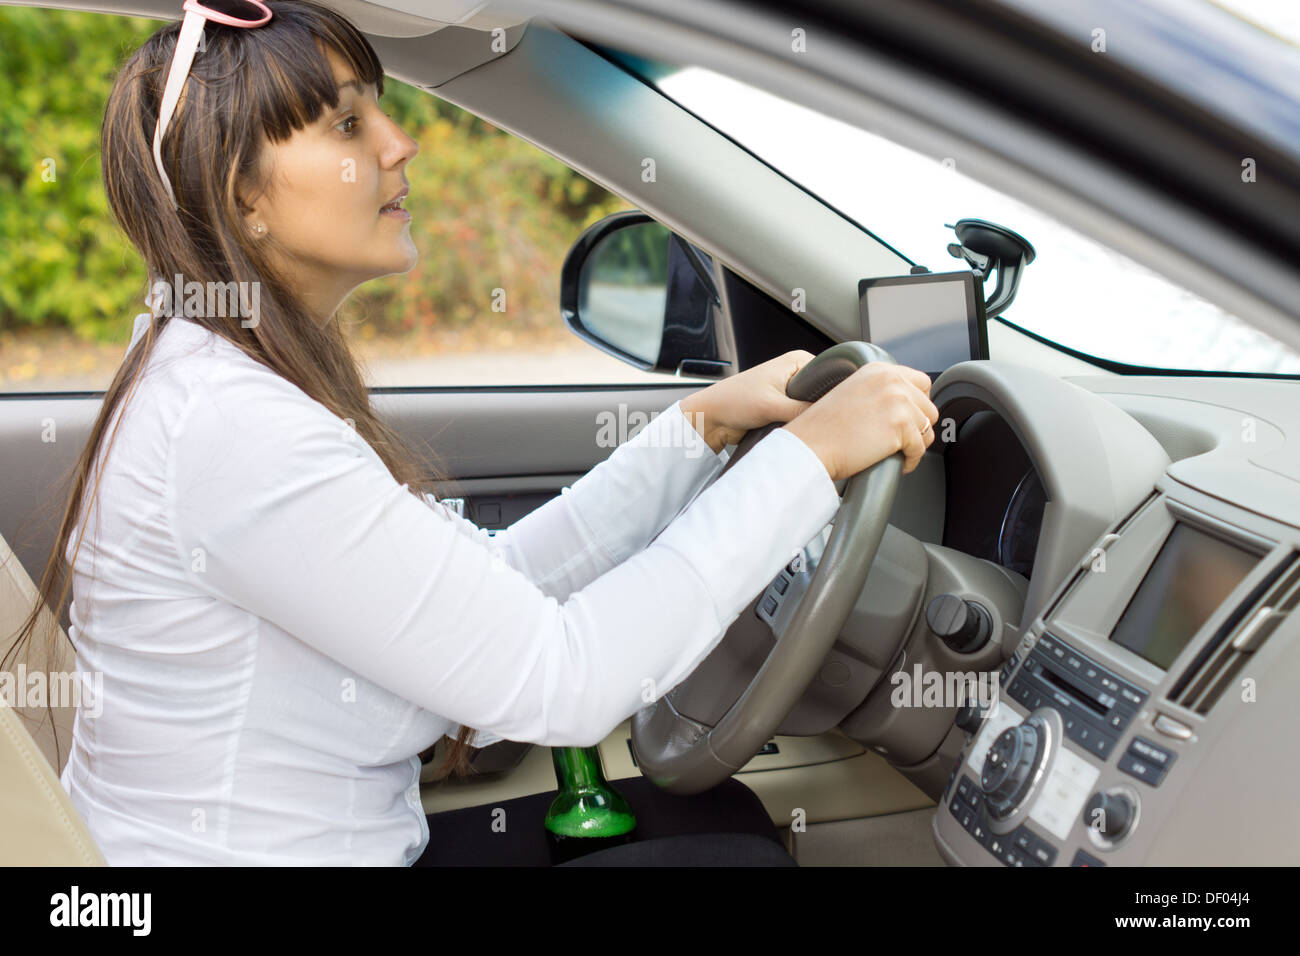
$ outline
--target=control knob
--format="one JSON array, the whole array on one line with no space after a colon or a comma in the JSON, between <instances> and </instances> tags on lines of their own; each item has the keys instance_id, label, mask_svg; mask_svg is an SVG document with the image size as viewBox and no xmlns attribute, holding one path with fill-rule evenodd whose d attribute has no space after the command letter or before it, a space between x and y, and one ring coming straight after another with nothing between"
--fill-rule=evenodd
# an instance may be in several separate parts
<instances>
[{"instance_id":1,"label":"control knob","mask_svg":"<svg viewBox=\"0 0 1300 956\"><path fill-rule=\"evenodd\" d=\"M1032 716L1018 726L1006 729L994 740L987 753L980 781L988 814L995 820L1004 819L1012 814L1028 793L1045 758L1047 738L1046 729L1039 717Z\"/></svg>"},{"instance_id":2,"label":"control knob","mask_svg":"<svg viewBox=\"0 0 1300 956\"><path fill-rule=\"evenodd\" d=\"M984 646L991 634L992 624L988 611L976 602L967 600L955 594L945 593L937 596L928 603L926 609L926 621L932 632L947 644L950 649L958 653L970 653Z\"/></svg>"},{"instance_id":3,"label":"control knob","mask_svg":"<svg viewBox=\"0 0 1300 956\"><path fill-rule=\"evenodd\" d=\"M1094 794L1085 808L1084 823L1107 841L1117 841L1125 835L1132 825L1134 818L1134 806L1129 797L1122 793L1113 793L1099 792Z\"/></svg>"}]
</instances>

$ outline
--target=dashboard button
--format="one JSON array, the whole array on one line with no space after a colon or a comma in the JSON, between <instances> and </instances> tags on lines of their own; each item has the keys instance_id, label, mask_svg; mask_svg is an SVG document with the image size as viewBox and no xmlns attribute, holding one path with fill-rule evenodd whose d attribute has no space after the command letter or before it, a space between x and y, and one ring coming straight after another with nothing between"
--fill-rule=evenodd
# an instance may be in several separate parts
<instances>
[{"instance_id":1,"label":"dashboard button","mask_svg":"<svg viewBox=\"0 0 1300 956\"><path fill-rule=\"evenodd\" d=\"M1119 691L1121 697L1134 706L1139 706L1145 699L1146 695L1136 691L1129 687L1121 687Z\"/></svg>"},{"instance_id":2,"label":"dashboard button","mask_svg":"<svg viewBox=\"0 0 1300 956\"><path fill-rule=\"evenodd\" d=\"M1012 699L1019 703L1028 706L1028 702L1033 691L1029 686L1028 682L1021 677L1014 681L1009 689L1009 693Z\"/></svg>"},{"instance_id":3,"label":"dashboard button","mask_svg":"<svg viewBox=\"0 0 1300 956\"><path fill-rule=\"evenodd\" d=\"M769 595L764 598L762 605L762 609L766 614L771 615L775 613L778 607L778 600L773 596Z\"/></svg>"},{"instance_id":4,"label":"dashboard button","mask_svg":"<svg viewBox=\"0 0 1300 956\"><path fill-rule=\"evenodd\" d=\"M1175 758L1173 753L1141 737L1137 737L1130 743L1129 752L1140 759L1163 768L1170 766Z\"/></svg>"},{"instance_id":5,"label":"dashboard button","mask_svg":"<svg viewBox=\"0 0 1300 956\"><path fill-rule=\"evenodd\" d=\"M1190 739L1193 734L1192 728L1182 722L1163 714L1158 714L1154 723L1154 730L1174 739L1185 740Z\"/></svg>"},{"instance_id":6,"label":"dashboard button","mask_svg":"<svg viewBox=\"0 0 1300 956\"><path fill-rule=\"evenodd\" d=\"M1126 752L1120 759L1118 766L1121 771L1153 787L1158 786L1164 774L1164 769L1158 766L1149 763L1136 757L1130 752Z\"/></svg>"},{"instance_id":7,"label":"dashboard button","mask_svg":"<svg viewBox=\"0 0 1300 956\"><path fill-rule=\"evenodd\" d=\"M1107 865L1104 862L1094 857L1080 849L1076 853L1070 867L1103 867Z\"/></svg>"},{"instance_id":8,"label":"dashboard button","mask_svg":"<svg viewBox=\"0 0 1300 956\"><path fill-rule=\"evenodd\" d=\"M1019 655L1014 652L1004 665L1000 675L1000 681L1004 684L1009 680L1019 662Z\"/></svg>"},{"instance_id":9,"label":"dashboard button","mask_svg":"<svg viewBox=\"0 0 1300 956\"><path fill-rule=\"evenodd\" d=\"M1093 742L1090 750L1104 760L1107 759L1117 743L1117 739L1105 734L1099 733Z\"/></svg>"},{"instance_id":10,"label":"dashboard button","mask_svg":"<svg viewBox=\"0 0 1300 956\"><path fill-rule=\"evenodd\" d=\"M774 587L778 594L784 594L788 589L790 581L784 574L779 574L774 582Z\"/></svg>"}]
</instances>

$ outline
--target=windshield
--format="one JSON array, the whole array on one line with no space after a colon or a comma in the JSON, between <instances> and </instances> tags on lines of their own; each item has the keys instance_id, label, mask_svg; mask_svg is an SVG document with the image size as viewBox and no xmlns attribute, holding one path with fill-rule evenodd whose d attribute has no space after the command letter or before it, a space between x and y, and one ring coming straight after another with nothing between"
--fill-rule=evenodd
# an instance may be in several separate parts
<instances>
[{"instance_id":1,"label":"windshield","mask_svg":"<svg viewBox=\"0 0 1300 956\"><path fill-rule=\"evenodd\" d=\"M1063 347L1108 361L1147 368L1246 373L1300 374L1300 355L1204 299L1042 213L965 176L954 159L924 156L867 132L701 68L680 69L642 61L633 67L657 88L909 258L937 273L966 267L946 251L955 236L945 225L966 217L991 220L1022 234L1037 248L1037 259L1024 271L1016 301L998 318ZM1286 38L1300 17L1285 10L1269 33L1244 20L1241 27L1259 32L1292 56L1297 52ZM1231 5L1265 23L1280 3L1236 0ZM1278 82L1273 94L1292 96L1289 123L1300 115L1300 91Z\"/></svg>"}]
</instances>

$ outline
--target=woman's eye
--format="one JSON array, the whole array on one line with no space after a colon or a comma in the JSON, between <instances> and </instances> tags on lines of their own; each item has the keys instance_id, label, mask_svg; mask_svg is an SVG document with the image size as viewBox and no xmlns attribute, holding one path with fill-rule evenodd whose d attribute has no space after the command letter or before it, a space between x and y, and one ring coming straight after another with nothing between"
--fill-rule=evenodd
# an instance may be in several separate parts
<instances>
[{"instance_id":1,"label":"woman's eye","mask_svg":"<svg viewBox=\"0 0 1300 956\"><path fill-rule=\"evenodd\" d=\"M355 134L358 118L354 115L350 115L345 120L338 124L335 128L340 130L346 136L351 136Z\"/></svg>"}]
</instances>

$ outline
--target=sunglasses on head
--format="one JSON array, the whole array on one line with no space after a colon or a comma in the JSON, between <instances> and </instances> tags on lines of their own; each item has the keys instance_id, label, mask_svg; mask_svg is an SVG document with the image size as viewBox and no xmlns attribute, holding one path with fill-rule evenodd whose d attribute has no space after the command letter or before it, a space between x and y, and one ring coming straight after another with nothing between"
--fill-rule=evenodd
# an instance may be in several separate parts
<instances>
[{"instance_id":1,"label":"sunglasses on head","mask_svg":"<svg viewBox=\"0 0 1300 956\"><path fill-rule=\"evenodd\" d=\"M271 20L272 12L261 0L210 0L202 3L197 0L185 0L183 7L185 13L163 94L153 140L153 154L160 177L174 208L177 204L172 186L163 166L161 155L162 139L174 113L202 36L205 23L209 21L235 28L256 28Z\"/></svg>"}]
</instances>

